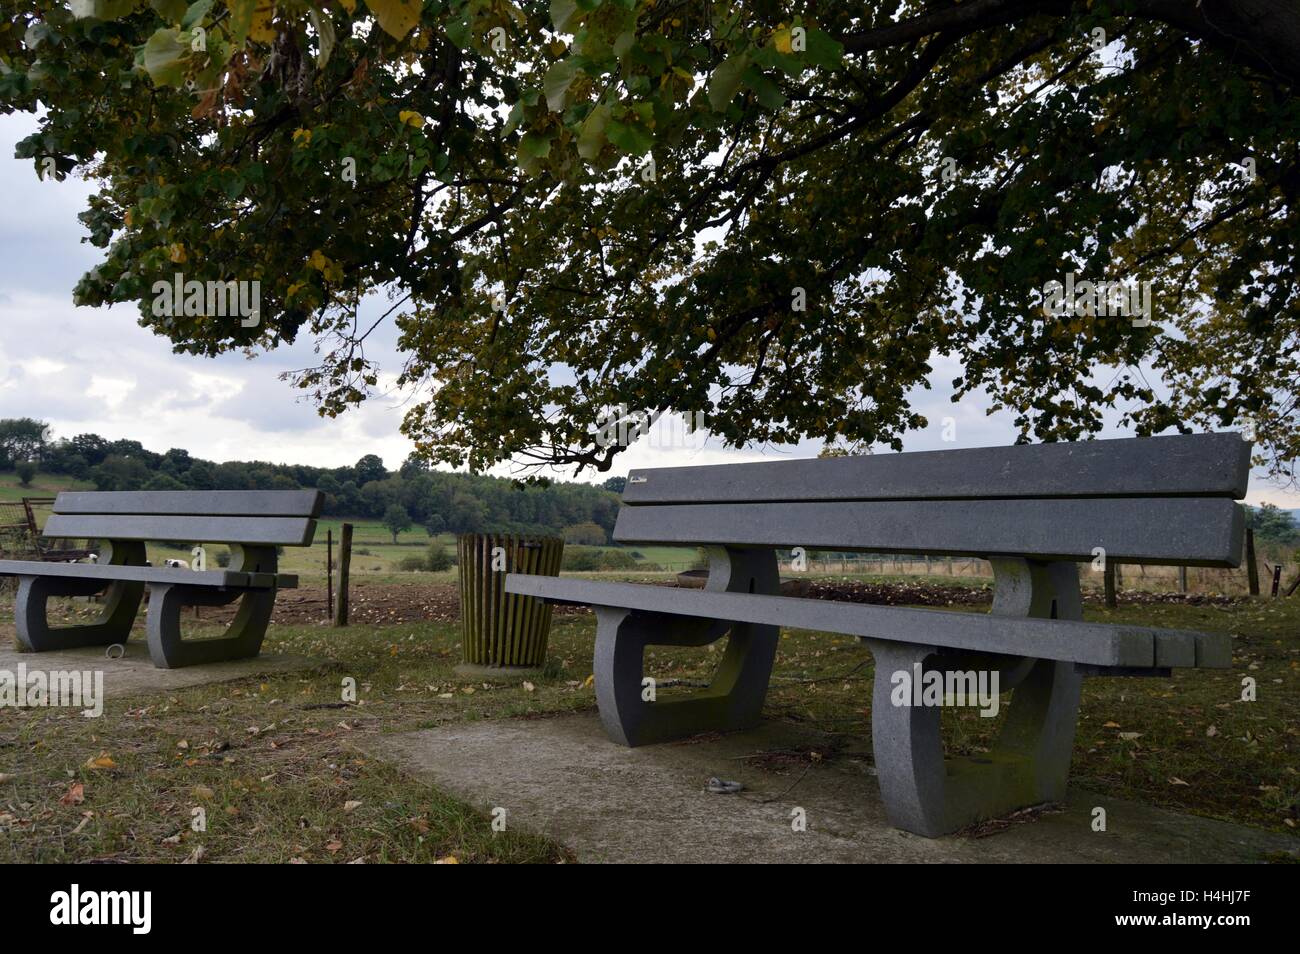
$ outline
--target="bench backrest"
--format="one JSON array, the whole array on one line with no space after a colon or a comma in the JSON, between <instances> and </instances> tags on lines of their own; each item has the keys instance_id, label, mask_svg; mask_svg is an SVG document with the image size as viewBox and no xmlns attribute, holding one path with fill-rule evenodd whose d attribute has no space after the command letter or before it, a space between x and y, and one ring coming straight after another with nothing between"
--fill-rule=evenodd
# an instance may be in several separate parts
<instances>
[{"instance_id":1,"label":"bench backrest","mask_svg":"<svg viewBox=\"0 0 1300 954\"><path fill-rule=\"evenodd\" d=\"M1240 565L1245 516L1235 500L1246 495L1251 445L1235 433L1208 434L818 459L636 470L630 473L614 535L619 542L767 546L973 556L1023 556L1042 559L1091 560L1103 549L1108 559L1122 562L1231 566Z\"/></svg>"},{"instance_id":2,"label":"bench backrest","mask_svg":"<svg viewBox=\"0 0 1300 954\"><path fill-rule=\"evenodd\" d=\"M288 491L66 492L59 494L42 532L45 537L111 540L139 540L299 546L310 546L324 496L318 490Z\"/></svg>"}]
</instances>

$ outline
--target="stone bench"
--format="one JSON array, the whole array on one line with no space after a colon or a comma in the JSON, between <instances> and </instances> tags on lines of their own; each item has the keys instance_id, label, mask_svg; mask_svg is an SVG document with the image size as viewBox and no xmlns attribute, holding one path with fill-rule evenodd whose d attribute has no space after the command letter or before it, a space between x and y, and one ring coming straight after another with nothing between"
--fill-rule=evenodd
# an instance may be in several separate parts
<instances>
[{"instance_id":1,"label":"stone bench","mask_svg":"<svg viewBox=\"0 0 1300 954\"><path fill-rule=\"evenodd\" d=\"M318 491L212 491L208 492L66 492L59 495L41 534L48 538L83 538L101 541L97 563L50 563L34 561L0 561L0 576L17 577L16 626L19 640L33 652L127 642L144 594L149 589L147 636L151 659L159 668L173 668L258 655L271 616L277 589L297 587L297 576L277 572L279 546L310 546L323 497ZM232 553L229 568L202 571L147 566L146 541L228 544ZM219 606L242 601L229 628L220 639L183 640L180 613L185 606ZM83 596L102 593L103 608L98 621L56 628L49 624L47 600L53 596Z\"/></svg>"},{"instance_id":2,"label":"stone bench","mask_svg":"<svg viewBox=\"0 0 1300 954\"><path fill-rule=\"evenodd\" d=\"M601 719L611 739L631 747L711 731L752 727L760 716L782 626L862 637L876 661L871 720L875 763L885 805L892 824L930 837L1064 795L1083 675L1167 675L1173 667L1227 668L1231 662L1230 637L1133 625L1082 623L1078 562L1239 566L1244 534L1243 497L1249 472L1249 444L1230 433L632 471L613 536L621 543L704 546L711 569L705 590L509 574L504 589L554 602L592 605L598 618L594 670ZM980 557L992 563L995 585L990 614L852 604L779 596L776 548L791 548ZM891 702L898 673L996 673L1000 690L1014 689L999 743L987 756L945 759L940 736L940 708ZM645 702L643 660L647 645L704 646L726 635L729 641L711 685L693 695Z\"/></svg>"}]
</instances>

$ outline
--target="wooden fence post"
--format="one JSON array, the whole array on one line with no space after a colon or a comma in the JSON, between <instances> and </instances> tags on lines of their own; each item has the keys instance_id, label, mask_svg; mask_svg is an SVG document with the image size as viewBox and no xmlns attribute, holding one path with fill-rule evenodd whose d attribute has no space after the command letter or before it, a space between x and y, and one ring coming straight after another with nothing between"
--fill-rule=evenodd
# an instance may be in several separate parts
<instances>
[{"instance_id":1,"label":"wooden fence post","mask_svg":"<svg viewBox=\"0 0 1300 954\"><path fill-rule=\"evenodd\" d=\"M1260 596L1259 578L1253 532L1252 528L1246 528L1245 555L1247 566L1249 594L1253 596Z\"/></svg>"},{"instance_id":2,"label":"wooden fence post","mask_svg":"<svg viewBox=\"0 0 1300 954\"><path fill-rule=\"evenodd\" d=\"M1105 562L1104 573L1104 601L1106 606L1110 608L1117 608L1116 579L1116 564L1108 558Z\"/></svg>"},{"instance_id":3,"label":"wooden fence post","mask_svg":"<svg viewBox=\"0 0 1300 954\"><path fill-rule=\"evenodd\" d=\"M327 618L332 620L334 616L333 569L333 551L332 528L327 530Z\"/></svg>"},{"instance_id":4,"label":"wooden fence post","mask_svg":"<svg viewBox=\"0 0 1300 954\"><path fill-rule=\"evenodd\" d=\"M1178 568L1178 583L1180 593L1186 594L1188 591L1188 574L1186 565L1180 565Z\"/></svg>"},{"instance_id":5,"label":"wooden fence post","mask_svg":"<svg viewBox=\"0 0 1300 954\"><path fill-rule=\"evenodd\" d=\"M1280 563L1273 567L1271 591L1271 598L1275 599L1278 598L1281 579L1282 567Z\"/></svg>"},{"instance_id":6,"label":"wooden fence post","mask_svg":"<svg viewBox=\"0 0 1300 954\"><path fill-rule=\"evenodd\" d=\"M349 603L349 581L351 550L353 533L353 525L345 522L342 526L340 546L339 575L339 585L335 626L345 627L348 625Z\"/></svg>"}]
</instances>

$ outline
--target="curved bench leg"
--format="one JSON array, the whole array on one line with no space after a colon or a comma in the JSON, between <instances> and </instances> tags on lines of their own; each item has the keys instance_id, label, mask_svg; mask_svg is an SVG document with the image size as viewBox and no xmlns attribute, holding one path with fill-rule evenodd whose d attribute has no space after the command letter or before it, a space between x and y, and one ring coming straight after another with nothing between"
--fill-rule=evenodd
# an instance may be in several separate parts
<instances>
[{"instance_id":1,"label":"curved bench leg","mask_svg":"<svg viewBox=\"0 0 1300 954\"><path fill-rule=\"evenodd\" d=\"M149 652L154 665L159 668L174 668L258 656L274 607L276 589L237 591L215 591L178 584L156 584L151 586L147 627ZM198 640L182 639L181 612L185 606L216 606L225 605L243 597L234 619L222 637Z\"/></svg>"},{"instance_id":2,"label":"curved bench leg","mask_svg":"<svg viewBox=\"0 0 1300 954\"><path fill-rule=\"evenodd\" d=\"M144 583L125 582L109 583L99 580L29 576L20 578L15 606L16 631L20 641L29 651L38 652L120 643L128 641L144 592ZM103 607L98 619L91 623L62 627L51 627L48 620L48 598L56 596L87 596L103 592ZM143 565L146 559L143 543L119 543L102 547L105 563L113 565Z\"/></svg>"},{"instance_id":3,"label":"curved bench leg","mask_svg":"<svg viewBox=\"0 0 1300 954\"><path fill-rule=\"evenodd\" d=\"M127 641L144 592L144 583L111 583L106 590L103 581L62 579L46 577L21 577L16 598L16 627L18 638L25 647L34 652L123 643ZM91 623L62 627L51 627L48 621L48 599L53 596L87 596L104 591L105 606L98 620Z\"/></svg>"},{"instance_id":4,"label":"curved bench leg","mask_svg":"<svg viewBox=\"0 0 1300 954\"><path fill-rule=\"evenodd\" d=\"M626 746L638 746L677 739L707 731L729 731L753 727L759 720L781 632L777 626L730 623L596 606L598 624L593 671L601 720L610 738ZM710 686L690 695L651 701L644 681L644 650L647 645L702 646L715 641L728 634L728 644ZM718 551L711 554L710 589L750 592L776 592L777 582L775 555L770 551Z\"/></svg>"},{"instance_id":5,"label":"curved bench leg","mask_svg":"<svg viewBox=\"0 0 1300 954\"><path fill-rule=\"evenodd\" d=\"M935 647L868 639L876 664L872 711L873 750L882 796L891 825L932 838L1023 807L1064 799L1079 705L1081 679L1070 662L982 655L941 654ZM945 760L940 730L941 708L933 706L894 704L894 672L914 673L918 662L925 673L996 667L1001 689L1015 688L998 744L987 754ZM1073 564L1030 565L1025 561L995 561L995 575L1002 592L993 605L995 614L1077 619L1081 616L1077 571Z\"/></svg>"}]
</instances>

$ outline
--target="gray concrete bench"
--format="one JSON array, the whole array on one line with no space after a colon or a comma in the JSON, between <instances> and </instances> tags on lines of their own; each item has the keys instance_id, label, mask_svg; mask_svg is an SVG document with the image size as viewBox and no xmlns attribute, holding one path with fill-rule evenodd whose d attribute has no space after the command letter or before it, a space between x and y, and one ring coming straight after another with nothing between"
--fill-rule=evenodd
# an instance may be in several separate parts
<instances>
[{"instance_id":1,"label":"gray concrete bench","mask_svg":"<svg viewBox=\"0 0 1300 954\"><path fill-rule=\"evenodd\" d=\"M1232 655L1228 636L1082 621L1078 563L1104 557L1121 563L1238 566L1241 556L1245 516L1235 500L1245 495L1250 446L1234 433L632 471L614 533L619 543L705 545L711 558L705 590L509 574L504 589L554 602L590 604L598 617L594 670L600 716L611 739L632 747L709 731L752 727L760 717L781 626L862 637L876 660L871 726L877 774L891 824L931 837L1029 805L1064 797L1083 675L1167 675L1173 667L1229 667ZM980 557L990 561L996 579L992 612L985 614L851 604L780 596L775 548L791 547ZM944 759L938 707L892 704L895 673L996 671L1001 690L1014 689L999 745L986 756ZM729 641L710 687L691 696L645 701L643 659L647 645L703 646L726 635Z\"/></svg>"},{"instance_id":2,"label":"gray concrete bench","mask_svg":"<svg viewBox=\"0 0 1300 954\"><path fill-rule=\"evenodd\" d=\"M0 561L0 576L17 577L16 628L21 643L34 652L127 642L145 592L149 588L147 635L151 659L159 668L173 668L258 655L270 619L277 589L297 587L297 577L277 572L277 547L311 545L323 497L318 491L215 491L203 492L61 492L41 533L47 538L86 538L100 541L97 564ZM146 566L146 541L227 544L232 552L229 568L202 571ZM242 601L227 632L220 638L183 640L180 615L184 606L225 606L238 599ZM50 597L102 594L103 608L98 621L55 628L49 624L47 602Z\"/></svg>"}]
</instances>

